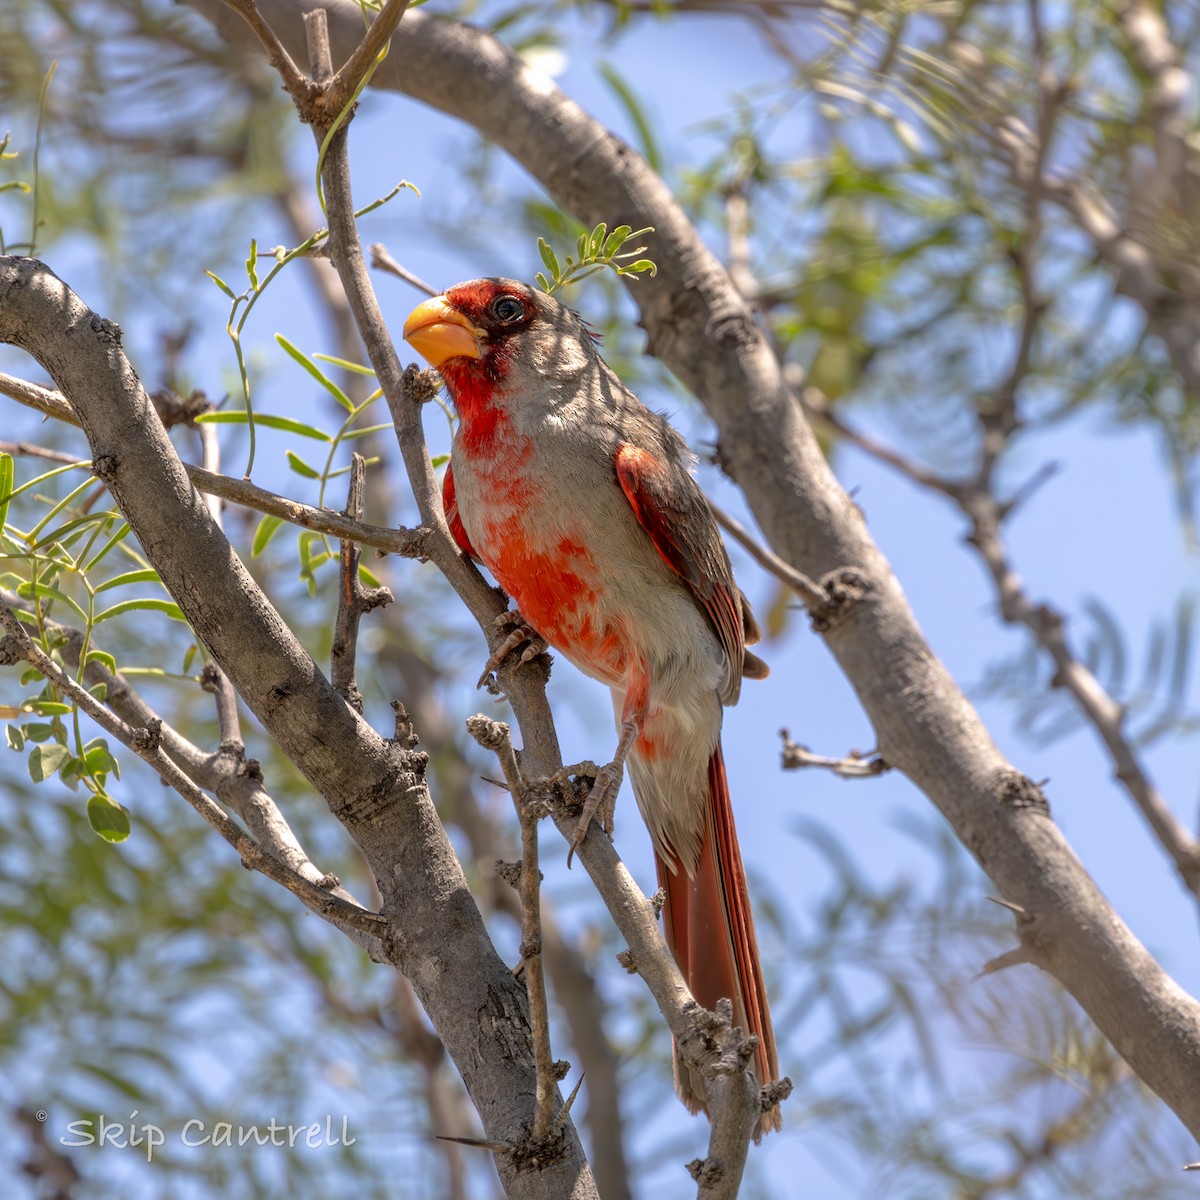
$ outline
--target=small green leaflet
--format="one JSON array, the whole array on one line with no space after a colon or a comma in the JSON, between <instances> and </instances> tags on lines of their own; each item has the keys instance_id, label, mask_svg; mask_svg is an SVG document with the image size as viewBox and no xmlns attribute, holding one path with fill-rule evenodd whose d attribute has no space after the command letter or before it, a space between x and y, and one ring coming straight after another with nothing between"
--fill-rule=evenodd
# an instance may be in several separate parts
<instances>
[{"instance_id":1,"label":"small green leaflet","mask_svg":"<svg viewBox=\"0 0 1200 1200\"><path fill-rule=\"evenodd\" d=\"M94 620L95 624L126 612L138 610L148 610L162 612L174 619L181 621L185 620L179 607L174 602L157 598L141 598L121 602L110 607L97 614Z\"/></svg>"},{"instance_id":2,"label":"small green leaflet","mask_svg":"<svg viewBox=\"0 0 1200 1200\"><path fill-rule=\"evenodd\" d=\"M256 413L254 417L255 424L286 431L326 443L333 442L331 436L321 430L293 419L271 414L260 414ZM212 412L200 414L194 419L198 422L212 423L249 424L248 413L242 412Z\"/></svg>"},{"instance_id":3,"label":"small green leaflet","mask_svg":"<svg viewBox=\"0 0 1200 1200\"><path fill-rule=\"evenodd\" d=\"M124 808L106 796L94 795L88 800L87 813L90 825L94 832L103 839L112 843L122 842L129 836L131 829L128 813Z\"/></svg>"}]
</instances>

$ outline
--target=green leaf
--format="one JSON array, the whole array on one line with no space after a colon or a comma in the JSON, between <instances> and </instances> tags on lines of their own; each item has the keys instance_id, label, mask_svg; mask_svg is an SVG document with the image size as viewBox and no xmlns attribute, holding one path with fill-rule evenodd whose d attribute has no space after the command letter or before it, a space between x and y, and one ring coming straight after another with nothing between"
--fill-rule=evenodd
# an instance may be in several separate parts
<instances>
[{"instance_id":1,"label":"green leaf","mask_svg":"<svg viewBox=\"0 0 1200 1200\"><path fill-rule=\"evenodd\" d=\"M124 841L129 835L131 828L127 811L105 795L94 795L88 800L87 813L91 827L96 834L108 842L117 843Z\"/></svg>"},{"instance_id":2,"label":"green leaf","mask_svg":"<svg viewBox=\"0 0 1200 1200\"><path fill-rule=\"evenodd\" d=\"M366 376L374 377L375 373L373 368L330 355L314 352L312 358L332 365L349 372Z\"/></svg>"},{"instance_id":3,"label":"green leaf","mask_svg":"<svg viewBox=\"0 0 1200 1200\"><path fill-rule=\"evenodd\" d=\"M95 662L104 667L110 672L115 674L117 670L115 657L111 654L100 650L90 650L86 656L85 665ZM102 684L100 686L106 686Z\"/></svg>"},{"instance_id":4,"label":"green leaf","mask_svg":"<svg viewBox=\"0 0 1200 1200\"><path fill-rule=\"evenodd\" d=\"M158 598L139 598L121 602L106 609L96 615L94 623L98 624L103 621L130 611L144 610L161 612L165 613L173 619L181 621L185 620L179 607L174 602Z\"/></svg>"},{"instance_id":5,"label":"green leaf","mask_svg":"<svg viewBox=\"0 0 1200 1200\"><path fill-rule=\"evenodd\" d=\"M298 535L297 546L303 575L310 572L310 562L312 542L321 536L317 531L305 530Z\"/></svg>"},{"instance_id":6,"label":"green leaf","mask_svg":"<svg viewBox=\"0 0 1200 1200\"><path fill-rule=\"evenodd\" d=\"M36 551L55 544L65 545L79 536L87 527L112 520L118 515L110 511L102 511L75 518L55 528L37 542L31 549Z\"/></svg>"},{"instance_id":7,"label":"green leaf","mask_svg":"<svg viewBox=\"0 0 1200 1200\"><path fill-rule=\"evenodd\" d=\"M62 765L59 774L61 782L65 784L73 791L77 791L80 778L84 773L85 767L83 762L79 757L72 756Z\"/></svg>"},{"instance_id":8,"label":"green leaf","mask_svg":"<svg viewBox=\"0 0 1200 1200\"><path fill-rule=\"evenodd\" d=\"M37 746L30 754L28 762L30 776L35 783L43 782L52 777L70 757L69 748L56 742Z\"/></svg>"},{"instance_id":9,"label":"green leaf","mask_svg":"<svg viewBox=\"0 0 1200 1200\"><path fill-rule=\"evenodd\" d=\"M119 529L111 536L105 544L93 557L85 568L85 572L91 570L114 548L130 534L131 530L128 524L123 523Z\"/></svg>"},{"instance_id":10,"label":"green leaf","mask_svg":"<svg viewBox=\"0 0 1200 1200\"><path fill-rule=\"evenodd\" d=\"M143 569L122 574L111 578L95 586L96 593L137 582L159 582L159 577L157 571L150 569Z\"/></svg>"},{"instance_id":11,"label":"green leaf","mask_svg":"<svg viewBox=\"0 0 1200 1200\"><path fill-rule=\"evenodd\" d=\"M289 418L271 414L260 414L256 413L254 417L255 424L286 431L327 443L333 440L327 433L314 427ZM235 412L211 412L198 415L194 421L206 423L214 423L247 424L249 419L246 411Z\"/></svg>"},{"instance_id":12,"label":"green leaf","mask_svg":"<svg viewBox=\"0 0 1200 1200\"><path fill-rule=\"evenodd\" d=\"M252 287L255 291L259 291L259 282L256 267L258 255L256 239L252 239L250 242L249 254L245 262L247 274Z\"/></svg>"},{"instance_id":13,"label":"green leaf","mask_svg":"<svg viewBox=\"0 0 1200 1200\"><path fill-rule=\"evenodd\" d=\"M263 552L275 533L284 523L283 518L272 515L264 515L260 521L252 540L251 557L256 558ZM187 670L186 662L183 670Z\"/></svg>"},{"instance_id":14,"label":"green leaf","mask_svg":"<svg viewBox=\"0 0 1200 1200\"><path fill-rule=\"evenodd\" d=\"M638 147L646 161L656 173L662 174L663 162L660 150L649 120L632 89L610 64L603 62L599 64L599 72L612 91L636 130Z\"/></svg>"},{"instance_id":15,"label":"green leaf","mask_svg":"<svg viewBox=\"0 0 1200 1200\"><path fill-rule=\"evenodd\" d=\"M553 279L558 279L561 275L561 269L556 254L544 238L540 237L537 240L538 250L543 262Z\"/></svg>"},{"instance_id":16,"label":"green leaf","mask_svg":"<svg viewBox=\"0 0 1200 1200\"><path fill-rule=\"evenodd\" d=\"M548 293L552 290L551 285L545 274L541 272L537 272L535 278L542 290Z\"/></svg>"},{"instance_id":17,"label":"green leaf","mask_svg":"<svg viewBox=\"0 0 1200 1200\"><path fill-rule=\"evenodd\" d=\"M236 300L236 296L232 290L225 282L225 281L211 271L205 269L203 273L211 279L222 291L227 296L232 300Z\"/></svg>"},{"instance_id":18,"label":"green leaf","mask_svg":"<svg viewBox=\"0 0 1200 1200\"><path fill-rule=\"evenodd\" d=\"M597 258L605 240L607 233L607 226L605 222L600 222L590 234L587 257L593 260Z\"/></svg>"},{"instance_id":19,"label":"green leaf","mask_svg":"<svg viewBox=\"0 0 1200 1200\"><path fill-rule=\"evenodd\" d=\"M431 457L431 464L434 469L439 468L449 462L451 456L448 454L442 454Z\"/></svg>"},{"instance_id":20,"label":"green leaf","mask_svg":"<svg viewBox=\"0 0 1200 1200\"><path fill-rule=\"evenodd\" d=\"M6 525L9 508L9 503L14 481L14 460L12 456L6 453L0 453L0 529Z\"/></svg>"},{"instance_id":21,"label":"green leaf","mask_svg":"<svg viewBox=\"0 0 1200 1200\"><path fill-rule=\"evenodd\" d=\"M6 725L6 741L9 748L15 751L19 751L23 749L25 742L25 736L24 731L21 726L13 725Z\"/></svg>"},{"instance_id":22,"label":"green leaf","mask_svg":"<svg viewBox=\"0 0 1200 1200\"><path fill-rule=\"evenodd\" d=\"M36 700L30 703L30 710L38 715L45 716L65 715L72 711L72 707L60 701Z\"/></svg>"},{"instance_id":23,"label":"green leaf","mask_svg":"<svg viewBox=\"0 0 1200 1200\"><path fill-rule=\"evenodd\" d=\"M368 587L377 587L382 586L379 578L360 562L359 569L360 578Z\"/></svg>"},{"instance_id":24,"label":"green leaf","mask_svg":"<svg viewBox=\"0 0 1200 1200\"><path fill-rule=\"evenodd\" d=\"M319 472L307 463L291 450L287 450L286 455L289 466L294 472L303 477L316 479L320 477Z\"/></svg>"},{"instance_id":25,"label":"green leaf","mask_svg":"<svg viewBox=\"0 0 1200 1200\"><path fill-rule=\"evenodd\" d=\"M647 272L652 276L657 275L657 266L654 261L647 259L642 259L636 261L628 266L621 268L622 272L639 273L643 273Z\"/></svg>"},{"instance_id":26,"label":"green leaf","mask_svg":"<svg viewBox=\"0 0 1200 1200\"><path fill-rule=\"evenodd\" d=\"M182 673L187 674L198 651L198 645L193 642L188 648L185 653L182 665Z\"/></svg>"},{"instance_id":27,"label":"green leaf","mask_svg":"<svg viewBox=\"0 0 1200 1200\"><path fill-rule=\"evenodd\" d=\"M318 382L348 411L353 411L354 405L342 389L322 372L311 359L281 335L277 333L275 339L282 349L312 377Z\"/></svg>"},{"instance_id":28,"label":"green leaf","mask_svg":"<svg viewBox=\"0 0 1200 1200\"><path fill-rule=\"evenodd\" d=\"M36 743L46 742L54 733L54 725L47 723L31 722L23 725L23 731L26 738Z\"/></svg>"},{"instance_id":29,"label":"green leaf","mask_svg":"<svg viewBox=\"0 0 1200 1200\"><path fill-rule=\"evenodd\" d=\"M71 608L84 624L88 624L88 617L84 610L72 599L64 593L46 584L29 582L27 581L18 588L18 594L24 598L31 598L35 596L41 599L56 600Z\"/></svg>"},{"instance_id":30,"label":"green leaf","mask_svg":"<svg viewBox=\"0 0 1200 1200\"><path fill-rule=\"evenodd\" d=\"M107 693L107 683L103 682L99 682L88 689L89 693L96 699L102 702L106 701Z\"/></svg>"},{"instance_id":31,"label":"green leaf","mask_svg":"<svg viewBox=\"0 0 1200 1200\"><path fill-rule=\"evenodd\" d=\"M602 257L611 258L616 254L629 238L632 232L632 227L628 224L619 226L610 233L606 239L602 251Z\"/></svg>"},{"instance_id":32,"label":"green leaf","mask_svg":"<svg viewBox=\"0 0 1200 1200\"><path fill-rule=\"evenodd\" d=\"M395 429L391 422L356 428L344 433L342 440L356 440L383 431Z\"/></svg>"},{"instance_id":33,"label":"green leaf","mask_svg":"<svg viewBox=\"0 0 1200 1200\"><path fill-rule=\"evenodd\" d=\"M96 739L99 744L89 743L89 748L85 748L84 762L88 771L93 774L105 774L112 773L119 779L119 767L109 750L107 743L102 739Z\"/></svg>"}]
</instances>

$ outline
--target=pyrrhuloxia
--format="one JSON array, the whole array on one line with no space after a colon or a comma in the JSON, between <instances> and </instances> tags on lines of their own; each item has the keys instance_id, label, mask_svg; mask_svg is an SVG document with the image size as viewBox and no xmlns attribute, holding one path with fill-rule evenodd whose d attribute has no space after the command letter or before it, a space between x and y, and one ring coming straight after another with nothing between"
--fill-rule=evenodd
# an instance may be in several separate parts
<instances>
[{"instance_id":1,"label":"pyrrhuloxia","mask_svg":"<svg viewBox=\"0 0 1200 1200\"><path fill-rule=\"evenodd\" d=\"M690 473L691 456L678 432L629 392L604 362L585 323L557 300L508 279L482 279L458 285L413 310L403 335L443 376L460 418L442 494L450 527L462 549L487 567L512 598L527 623L582 670L610 687L620 735L616 755L596 780L579 836L597 808L607 828L626 761L638 804L653 839L668 943L697 1001L711 1009L722 996L732 999L736 1023L759 1036L755 1070L762 1084L778 1078L776 1051L720 743L723 704L736 704L743 676L762 678L766 666L744 648L759 636L747 603L737 586L711 510ZM676 1056L676 1088L692 1112L704 1109L703 1084ZM763 1116L761 1131L779 1126L778 1110Z\"/></svg>"}]
</instances>

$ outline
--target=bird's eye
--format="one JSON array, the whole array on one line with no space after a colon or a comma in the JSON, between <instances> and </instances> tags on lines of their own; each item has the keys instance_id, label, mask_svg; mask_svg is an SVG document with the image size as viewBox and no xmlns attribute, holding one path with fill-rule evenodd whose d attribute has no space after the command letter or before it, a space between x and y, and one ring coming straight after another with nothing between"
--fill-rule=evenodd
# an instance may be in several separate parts
<instances>
[{"instance_id":1,"label":"bird's eye","mask_svg":"<svg viewBox=\"0 0 1200 1200\"><path fill-rule=\"evenodd\" d=\"M512 295L501 295L490 304L490 313L500 324L511 324L525 317L525 306L518 298Z\"/></svg>"}]
</instances>

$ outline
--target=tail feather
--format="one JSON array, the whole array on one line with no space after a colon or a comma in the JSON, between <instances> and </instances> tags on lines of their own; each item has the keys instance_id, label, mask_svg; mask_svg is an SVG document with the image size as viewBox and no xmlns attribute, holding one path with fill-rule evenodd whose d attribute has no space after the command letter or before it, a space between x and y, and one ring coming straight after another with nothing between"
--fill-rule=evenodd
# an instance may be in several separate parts
<instances>
[{"instance_id":1,"label":"tail feather","mask_svg":"<svg viewBox=\"0 0 1200 1200\"><path fill-rule=\"evenodd\" d=\"M761 1085L778 1079L777 1053L757 946L744 868L739 850L721 749L719 741L708 764L708 799L700 856L691 879L678 865L674 870L656 853L659 882L665 893L663 915L666 940L696 1000L707 1008L713 1008L721 997L732 1000L735 1024L759 1037L754 1066ZM690 1111L705 1110L703 1082L675 1055L676 1088ZM764 1115L755 1138L781 1125L778 1108Z\"/></svg>"}]
</instances>

